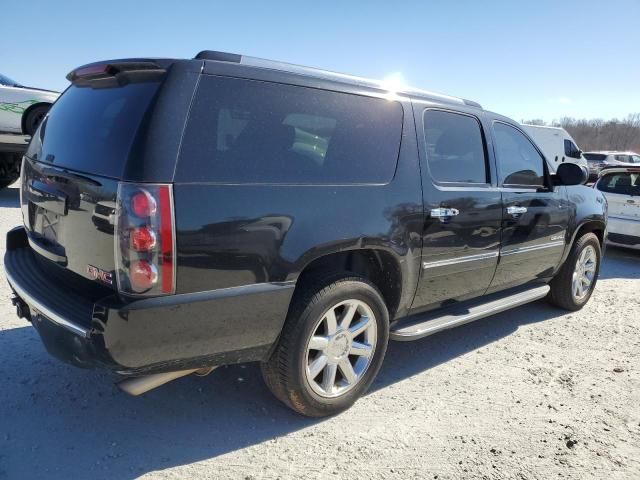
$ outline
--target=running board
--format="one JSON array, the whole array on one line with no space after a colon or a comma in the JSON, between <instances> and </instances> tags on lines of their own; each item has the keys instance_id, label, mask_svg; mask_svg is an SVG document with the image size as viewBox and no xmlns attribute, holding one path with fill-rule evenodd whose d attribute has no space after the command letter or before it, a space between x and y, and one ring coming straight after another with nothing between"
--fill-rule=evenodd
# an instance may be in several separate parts
<instances>
[{"instance_id":1,"label":"running board","mask_svg":"<svg viewBox=\"0 0 640 480\"><path fill-rule=\"evenodd\" d=\"M551 288L547 285L542 285L495 299L488 302L467 307L457 305L449 308L444 311L429 312L416 318L415 317L402 320L393 325L390 332L390 339L398 341L410 341L415 340L489 316L545 297Z\"/></svg>"}]
</instances>

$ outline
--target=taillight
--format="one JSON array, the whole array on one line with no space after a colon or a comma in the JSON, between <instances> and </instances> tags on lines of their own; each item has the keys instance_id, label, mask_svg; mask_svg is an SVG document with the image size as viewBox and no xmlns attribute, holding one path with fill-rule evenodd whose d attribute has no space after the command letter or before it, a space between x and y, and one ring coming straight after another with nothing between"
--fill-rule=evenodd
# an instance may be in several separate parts
<instances>
[{"instance_id":1,"label":"taillight","mask_svg":"<svg viewBox=\"0 0 640 480\"><path fill-rule=\"evenodd\" d=\"M173 195L171 185L153 184L135 184L120 182L118 188L118 193L115 248L117 268L117 278L119 291L126 295L163 295L175 293L175 230L173 208Z\"/></svg>"}]
</instances>

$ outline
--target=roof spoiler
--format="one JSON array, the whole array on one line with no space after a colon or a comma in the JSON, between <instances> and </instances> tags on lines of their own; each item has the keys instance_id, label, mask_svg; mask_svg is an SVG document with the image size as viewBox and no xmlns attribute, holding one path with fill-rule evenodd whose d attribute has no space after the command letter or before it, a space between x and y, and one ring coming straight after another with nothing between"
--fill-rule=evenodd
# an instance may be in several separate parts
<instances>
[{"instance_id":1,"label":"roof spoiler","mask_svg":"<svg viewBox=\"0 0 640 480\"><path fill-rule=\"evenodd\" d=\"M165 74L167 69L171 62L159 60L145 59L126 59L122 60L117 60L98 62L79 67L71 71L66 77L70 82L77 86L90 86L93 88L106 88L122 86L130 83L134 83L157 80Z\"/></svg>"}]
</instances>

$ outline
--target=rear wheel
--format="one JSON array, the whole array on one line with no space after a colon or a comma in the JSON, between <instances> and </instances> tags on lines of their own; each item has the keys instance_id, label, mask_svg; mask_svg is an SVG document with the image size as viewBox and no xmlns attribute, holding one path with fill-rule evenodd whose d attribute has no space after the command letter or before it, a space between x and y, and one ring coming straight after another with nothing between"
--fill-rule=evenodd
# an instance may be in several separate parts
<instances>
[{"instance_id":1,"label":"rear wheel","mask_svg":"<svg viewBox=\"0 0 640 480\"><path fill-rule=\"evenodd\" d=\"M330 279L305 289L294 299L279 342L271 358L261 366L265 381L275 396L292 409L306 416L320 417L338 413L350 407L368 388L381 366L386 350L389 332L388 312L382 296L376 288L364 278L346 276L339 278Z\"/></svg>"},{"instance_id":2,"label":"rear wheel","mask_svg":"<svg viewBox=\"0 0 640 480\"><path fill-rule=\"evenodd\" d=\"M550 284L551 288L549 299L551 303L562 308L573 311L581 309L588 301L594 290L598 277L601 259L601 247L598 237L592 233L586 233L575 242L565 263Z\"/></svg>"},{"instance_id":3,"label":"rear wheel","mask_svg":"<svg viewBox=\"0 0 640 480\"><path fill-rule=\"evenodd\" d=\"M20 154L10 153L0 153L0 189L4 188L12 184L19 178L20 174L21 158Z\"/></svg>"},{"instance_id":4,"label":"rear wheel","mask_svg":"<svg viewBox=\"0 0 640 480\"><path fill-rule=\"evenodd\" d=\"M38 127L49 110L51 105L39 105L29 110L25 118L24 123L24 133L32 137Z\"/></svg>"}]
</instances>

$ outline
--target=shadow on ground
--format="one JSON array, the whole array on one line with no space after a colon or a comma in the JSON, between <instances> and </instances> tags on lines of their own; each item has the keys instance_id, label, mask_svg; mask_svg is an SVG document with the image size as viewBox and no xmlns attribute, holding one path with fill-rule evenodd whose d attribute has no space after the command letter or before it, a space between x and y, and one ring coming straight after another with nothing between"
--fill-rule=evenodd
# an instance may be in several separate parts
<instances>
[{"instance_id":1,"label":"shadow on ground","mask_svg":"<svg viewBox=\"0 0 640 480\"><path fill-rule=\"evenodd\" d=\"M640 279L640 250L608 246L606 250L604 262L599 278L602 279L625 278L632 279Z\"/></svg>"},{"instance_id":2,"label":"shadow on ground","mask_svg":"<svg viewBox=\"0 0 640 480\"><path fill-rule=\"evenodd\" d=\"M113 377L104 372L78 370L51 359L44 350L35 331L29 326L0 331L0 478L133 478L148 472L210 459L306 428L322 421L303 418L292 413L277 402L263 385L257 364L220 368L207 378L184 378L138 398L127 397L113 386ZM391 343L384 366L372 388L381 389L509 335L523 325L552 320L564 313L541 301L412 343ZM638 272L638 263L628 261L623 253L608 254L603 267L603 277L629 277Z\"/></svg>"}]
</instances>

